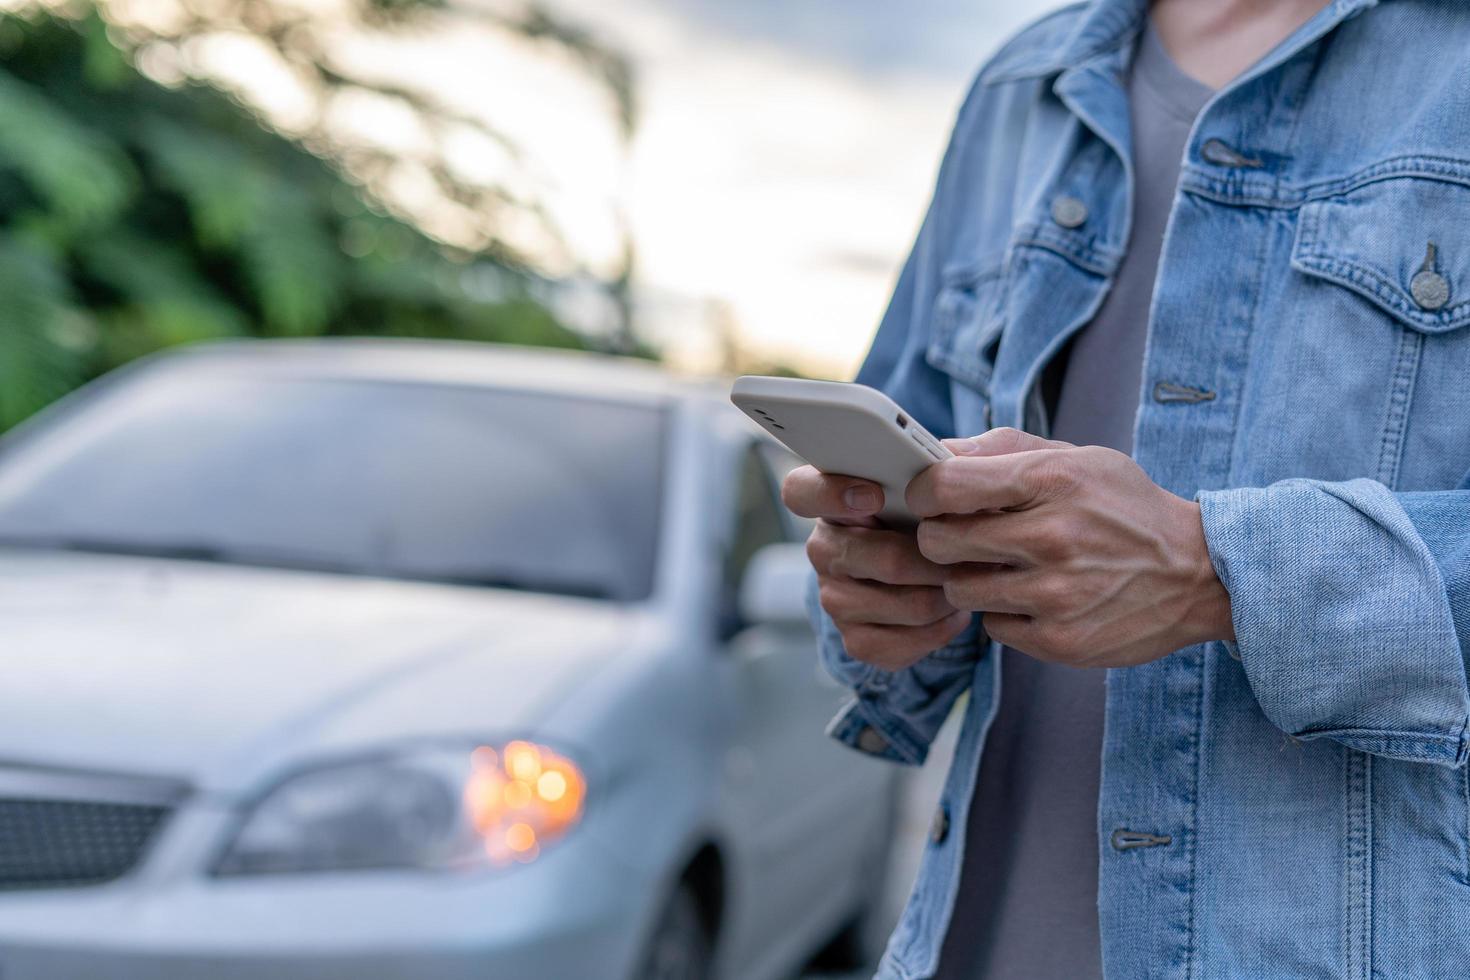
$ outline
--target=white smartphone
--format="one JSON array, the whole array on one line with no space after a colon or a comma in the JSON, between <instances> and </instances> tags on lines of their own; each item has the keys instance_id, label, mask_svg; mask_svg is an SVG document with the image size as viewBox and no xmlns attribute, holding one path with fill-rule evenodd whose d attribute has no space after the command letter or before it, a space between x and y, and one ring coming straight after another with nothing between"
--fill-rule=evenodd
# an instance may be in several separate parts
<instances>
[{"instance_id":1,"label":"white smartphone","mask_svg":"<svg viewBox=\"0 0 1470 980\"><path fill-rule=\"evenodd\" d=\"M918 520L905 506L905 489L911 480L932 464L954 455L890 398L875 389L859 384L745 375L734 382L730 400L770 434L814 467L825 473L859 477L882 485L885 505L879 516L887 524L912 527Z\"/></svg>"}]
</instances>

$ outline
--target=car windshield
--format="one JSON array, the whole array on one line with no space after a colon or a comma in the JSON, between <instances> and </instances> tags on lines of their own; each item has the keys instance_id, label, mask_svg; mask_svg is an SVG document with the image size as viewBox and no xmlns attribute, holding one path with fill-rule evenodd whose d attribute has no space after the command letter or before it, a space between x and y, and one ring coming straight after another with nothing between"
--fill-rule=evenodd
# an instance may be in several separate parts
<instances>
[{"instance_id":1,"label":"car windshield","mask_svg":"<svg viewBox=\"0 0 1470 980\"><path fill-rule=\"evenodd\" d=\"M660 507L663 409L639 404L507 389L385 381L153 371L121 384L25 435L0 457L0 544L181 558L498 587L625 601L645 599L652 590Z\"/></svg>"}]
</instances>

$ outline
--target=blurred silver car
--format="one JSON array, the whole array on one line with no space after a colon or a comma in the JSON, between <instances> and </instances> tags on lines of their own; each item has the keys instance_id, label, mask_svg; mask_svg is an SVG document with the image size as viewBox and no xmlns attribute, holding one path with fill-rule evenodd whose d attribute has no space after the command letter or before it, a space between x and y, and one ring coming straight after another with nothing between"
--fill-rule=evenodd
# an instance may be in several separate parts
<instances>
[{"instance_id":1,"label":"blurred silver car","mask_svg":"<svg viewBox=\"0 0 1470 980\"><path fill-rule=\"evenodd\" d=\"M880 893L895 793L892 769L830 743L821 730L842 696L820 673L801 607L802 531L779 506L775 480L788 461L713 390L674 382L654 367L599 357L446 344L342 341L215 345L152 359L93 384L0 442L0 978L363 978L561 980L788 977L834 936L857 946Z\"/></svg>"}]
</instances>

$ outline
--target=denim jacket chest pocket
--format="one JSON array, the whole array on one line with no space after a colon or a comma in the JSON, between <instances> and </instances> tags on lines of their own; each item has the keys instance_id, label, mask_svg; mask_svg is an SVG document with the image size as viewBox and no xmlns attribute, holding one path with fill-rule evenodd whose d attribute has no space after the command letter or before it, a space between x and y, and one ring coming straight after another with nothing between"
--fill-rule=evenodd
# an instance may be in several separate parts
<instances>
[{"instance_id":1,"label":"denim jacket chest pocket","mask_svg":"<svg viewBox=\"0 0 1470 980\"><path fill-rule=\"evenodd\" d=\"M1370 476L1396 489L1435 489L1456 486L1470 465L1470 441L1437 421L1469 411L1470 328L1470 165L1438 160L1445 176L1426 176L1420 161L1384 165L1390 174L1301 206L1290 263L1300 276L1279 313L1294 341L1276 352L1291 366L1273 365L1269 371L1297 373L1282 383L1308 386L1319 392L1320 431L1334 434L1317 452L1338 454L1336 462L1322 461L1326 469L1340 468L1345 476ZM1313 450L1300 446L1307 459ZM1398 174L1396 168L1419 171Z\"/></svg>"},{"instance_id":2,"label":"denim jacket chest pocket","mask_svg":"<svg viewBox=\"0 0 1470 980\"><path fill-rule=\"evenodd\" d=\"M941 271L940 290L936 299L926 359L929 364L982 395L987 394L993 371L1003 320L1000 308L1001 299L1002 263L998 258L993 261L952 263Z\"/></svg>"},{"instance_id":3,"label":"denim jacket chest pocket","mask_svg":"<svg viewBox=\"0 0 1470 980\"><path fill-rule=\"evenodd\" d=\"M1293 268L1355 291L1409 328L1432 335L1470 326L1470 187L1454 182L1406 176L1370 183L1342 195L1308 203L1302 207L1292 258Z\"/></svg>"},{"instance_id":4,"label":"denim jacket chest pocket","mask_svg":"<svg viewBox=\"0 0 1470 980\"><path fill-rule=\"evenodd\" d=\"M955 435L970 435L985 431L992 426L991 391L997 354L1004 320L1001 308L1004 297L1002 263L998 259L993 262L967 262L948 265L942 270L940 288L935 300L929 339L925 352L926 363L949 376L952 417Z\"/></svg>"}]
</instances>

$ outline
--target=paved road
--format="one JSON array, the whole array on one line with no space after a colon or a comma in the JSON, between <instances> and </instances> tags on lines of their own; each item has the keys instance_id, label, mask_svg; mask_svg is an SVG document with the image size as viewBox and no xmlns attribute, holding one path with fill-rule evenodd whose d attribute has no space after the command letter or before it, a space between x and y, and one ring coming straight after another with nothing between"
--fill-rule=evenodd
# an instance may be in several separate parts
<instances>
[{"instance_id":1,"label":"paved road","mask_svg":"<svg viewBox=\"0 0 1470 980\"><path fill-rule=\"evenodd\" d=\"M899 837L894 850L886 904L889 922L895 922L910 891L952 756L961 713L957 710L946 724L934 744L927 762L921 770L905 770L898 826ZM870 980L873 969L852 973L810 973L797 980Z\"/></svg>"}]
</instances>

